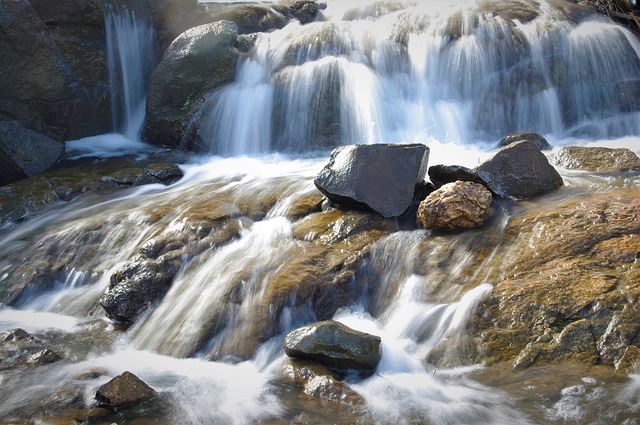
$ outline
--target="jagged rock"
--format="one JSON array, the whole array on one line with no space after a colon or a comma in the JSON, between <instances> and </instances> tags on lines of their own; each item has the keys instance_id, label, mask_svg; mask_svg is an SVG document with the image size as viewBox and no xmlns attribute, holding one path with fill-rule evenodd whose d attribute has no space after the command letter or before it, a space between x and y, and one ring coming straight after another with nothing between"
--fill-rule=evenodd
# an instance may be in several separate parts
<instances>
[{"instance_id":1,"label":"jagged rock","mask_svg":"<svg viewBox=\"0 0 640 425\"><path fill-rule=\"evenodd\" d=\"M534 143L529 141L521 141L509 145L502 149L490 159L475 168L475 171L487 173L491 179L487 183L493 193L503 197L521 199L527 198L554 190L563 185L562 177L549 162L546 157Z\"/></svg>"},{"instance_id":2,"label":"jagged rock","mask_svg":"<svg viewBox=\"0 0 640 425\"><path fill-rule=\"evenodd\" d=\"M238 41L238 33L236 24L225 20L189 29L176 38L165 52L162 60L151 75L147 97L146 124L143 137L149 142L156 145L177 146L182 142L195 106L200 103L205 96L221 86L234 80L238 56L238 52L235 46Z\"/></svg>"},{"instance_id":3,"label":"jagged rock","mask_svg":"<svg viewBox=\"0 0 640 425\"><path fill-rule=\"evenodd\" d=\"M0 144L8 155L19 167L27 176L32 176L47 170L64 156L65 149L65 145L61 142L52 139L44 135L25 128L16 121L7 121L5 122L0 122Z\"/></svg>"},{"instance_id":4,"label":"jagged rock","mask_svg":"<svg viewBox=\"0 0 640 425\"><path fill-rule=\"evenodd\" d=\"M595 341L591 332L591 326L589 320L583 319L567 325L562 332L548 342L537 341L533 343L528 344L520 355L514 360L514 368L524 368L538 364L546 364L556 362L571 361L586 364L594 364L598 359L598 354Z\"/></svg>"},{"instance_id":5,"label":"jagged rock","mask_svg":"<svg viewBox=\"0 0 640 425\"><path fill-rule=\"evenodd\" d=\"M125 371L97 389L95 396L98 405L105 407L116 409L126 407L140 403L156 396L157 392L131 372Z\"/></svg>"},{"instance_id":6,"label":"jagged rock","mask_svg":"<svg viewBox=\"0 0 640 425\"><path fill-rule=\"evenodd\" d=\"M631 344L625 351L623 355L620 359L615 365L616 370L616 374L625 376L629 374L636 373L640 370L640 348Z\"/></svg>"},{"instance_id":7,"label":"jagged rock","mask_svg":"<svg viewBox=\"0 0 640 425\"><path fill-rule=\"evenodd\" d=\"M614 172L625 171L635 169L640 169L640 158L631 150L624 148L589 147L575 146L568 146L560 149L554 158L557 165L572 170L581 170L599 172Z\"/></svg>"},{"instance_id":8,"label":"jagged rock","mask_svg":"<svg viewBox=\"0 0 640 425\"><path fill-rule=\"evenodd\" d=\"M640 270L633 266L640 251L640 223L636 218L640 210L640 194L637 188L626 188L559 200L545 206L545 211L534 211L518 216L512 216L504 231L505 239L496 260L502 270L488 279L497 282L491 295L480 307L480 316L487 320L478 332L482 339L481 349L488 364L503 361L513 362L519 356L518 365L552 363L552 357L562 354L549 344L566 328L567 332L559 342L568 341L570 336L568 324L579 325L585 343L581 354L567 352L565 359L590 364L595 356L599 363L612 365L620 361L627 347L638 344L640 287ZM579 337L572 344L584 341ZM587 338L587 324L591 335Z\"/></svg>"},{"instance_id":9,"label":"jagged rock","mask_svg":"<svg viewBox=\"0 0 640 425\"><path fill-rule=\"evenodd\" d=\"M491 214L492 196L491 192L482 185L477 183L460 181L452 183L448 183L430 194L420 203L417 214L417 221L419 226L426 229L449 230L472 228L482 225Z\"/></svg>"},{"instance_id":10,"label":"jagged rock","mask_svg":"<svg viewBox=\"0 0 640 425\"><path fill-rule=\"evenodd\" d=\"M62 360L62 356L52 350L48 348L34 354L30 356L28 361L29 363L37 366L44 365L56 362Z\"/></svg>"},{"instance_id":11,"label":"jagged rock","mask_svg":"<svg viewBox=\"0 0 640 425\"><path fill-rule=\"evenodd\" d=\"M551 146L545 138L541 135L537 133L525 132L523 133L516 133L510 134L502 138L498 143L497 147L501 148L512 144L517 142L524 141L529 141L533 143L541 150L547 150L551 149Z\"/></svg>"},{"instance_id":12,"label":"jagged rock","mask_svg":"<svg viewBox=\"0 0 640 425\"><path fill-rule=\"evenodd\" d=\"M375 145L355 145L339 147L333 150L328 164L320 172L314 181L317 188L331 200L339 204L372 209L385 217L392 217L401 215L408 209L412 202L416 186L423 182L426 172L429 153L429 148L422 144L397 145L373 144Z\"/></svg>"},{"instance_id":13,"label":"jagged rock","mask_svg":"<svg viewBox=\"0 0 640 425\"><path fill-rule=\"evenodd\" d=\"M281 372L283 377L299 385L304 386L302 392L307 396L336 403L340 403L355 406L360 406L365 404L365 400L355 391L345 383L336 379L332 374L331 370L318 363L310 361L297 359L289 359L283 365Z\"/></svg>"},{"instance_id":14,"label":"jagged rock","mask_svg":"<svg viewBox=\"0 0 640 425\"><path fill-rule=\"evenodd\" d=\"M381 338L354 330L338 322L330 320L302 327L291 331L285 338L284 345L286 354L291 357L313 360L334 369L345 371L351 369L364 372L373 372L381 358Z\"/></svg>"}]
</instances>

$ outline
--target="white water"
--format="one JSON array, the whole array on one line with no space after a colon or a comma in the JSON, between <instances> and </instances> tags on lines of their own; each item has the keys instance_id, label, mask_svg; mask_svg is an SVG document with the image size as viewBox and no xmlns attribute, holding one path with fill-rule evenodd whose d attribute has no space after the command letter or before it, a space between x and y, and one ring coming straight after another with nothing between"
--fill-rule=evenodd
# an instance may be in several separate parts
<instances>
[{"instance_id":1,"label":"white water","mask_svg":"<svg viewBox=\"0 0 640 425\"><path fill-rule=\"evenodd\" d=\"M236 82L211 95L203 113L205 120L199 131L213 152L225 155L260 154L274 149L293 152L324 150L336 144L398 142L442 143L457 147L470 144L490 147L509 132L536 131L559 143L566 138L600 139L640 134L640 116L638 112L627 112L616 96L616 83L636 79L640 71L640 42L627 30L596 16L577 25L570 21L571 13L555 9L544 3L539 8L531 3L537 18L523 22L501 10L500 4L488 2L484 13L475 2L442 3L422 2L411 5L396 1L381 12L361 2L330 1L323 14L326 20L302 26L293 22L285 28L258 37L255 48L240 61Z\"/></svg>"},{"instance_id":2,"label":"white water","mask_svg":"<svg viewBox=\"0 0 640 425\"><path fill-rule=\"evenodd\" d=\"M128 140L139 140L145 114L146 82L155 65L156 57L154 40L155 36L154 30L148 18L139 16L127 8L114 4L108 4L105 8L105 30L110 88L112 95L111 109L114 131L122 135Z\"/></svg>"}]
</instances>

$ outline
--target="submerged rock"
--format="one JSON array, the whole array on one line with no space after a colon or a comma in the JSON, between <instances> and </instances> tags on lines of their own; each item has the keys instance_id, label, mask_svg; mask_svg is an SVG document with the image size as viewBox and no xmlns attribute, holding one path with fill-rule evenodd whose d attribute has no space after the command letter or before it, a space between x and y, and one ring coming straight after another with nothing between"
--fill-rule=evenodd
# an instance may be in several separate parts
<instances>
[{"instance_id":1,"label":"submerged rock","mask_svg":"<svg viewBox=\"0 0 640 425\"><path fill-rule=\"evenodd\" d=\"M578 146L568 146L560 149L554 158L557 165L571 170L580 170L598 172L617 172L631 170L640 169L640 158L631 150L623 148L588 147Z\"/></svg>"},{"instance_id":2,"label":"submerged rock","mask_svg":"<svg viewBox=\"0 0 640 425\"><path fill-rule=\"evenodd\" d=\"M403 214L412 203L416 186L423 182L427 169L429 148L422 144L394 145L374 144L376 145L354 145L339 147L333 150L329 162L320 172L314 181L317 188L331 200L339 204L357 207L367 207L386 217L394 217Z\"/></svg>"},{"instance_id":3,"label":"submerged rock","mask_svg":"<svg viewBox=\"0 0 640 425\"><path fill-rule=\"evenodd\" d=\"M419 226L426 229L451 230L470 228L482 225L487 219L491 213L492 193L482 185L477 183L459 181L452 183L448 183L430 194L420 203L417 214L417 221Z\"/></svg>"},{"instance_id":4,"label":"submerged rock","mask_svg":"<svg viewBox=\"0 0 640 425\"><path fill-rule=\"evenodd\" d=\"M562 177L549 162L546 157L532 141L522 141L508 145L487 161L475 168L475 171L487 173L490 179L487 183L493 193L506 198L524 199L559 188L563 184Z\"/></svg>"},{"instance_id":5,"label":"submerged rock","mask_svg":"<svg viewBox=\"0 0 640 425\"><path fill-rule=\"evenodd\" d=\"M290 332L285 338L284 346L286 354L291 357L313 360L331 368L344 371L351 369L363 372L373 372L381 358L381 341L380 337L375 336L354 330L338 322L331 320L301 327Z\"/></svg>"},{"instance_id":6,"label":"submerged rock","mask_svg":"<svg viewBox=\"0 0 640 425\"><path fill-rule=\"evenodd\" d=\"M365 401L362 396L355 391L347 384L335 378L331 370L320 364L312 361L291 358L284 363L280 372L284 378L303 387L302 393L309 397L326 401L354 406L364 405Z\"/></svg>"},{"instance_id":7,"label":"submerged rock","mask_svg":"<svg viewBox=\"0 0 640 425\"><path fill-rule=\"evenodd\" d=\"M140 403L156 396L157 392L131 372L125 371L97 389L95 396L98 405L114 409L126 407Z\"/></svg>"}]
</instances>

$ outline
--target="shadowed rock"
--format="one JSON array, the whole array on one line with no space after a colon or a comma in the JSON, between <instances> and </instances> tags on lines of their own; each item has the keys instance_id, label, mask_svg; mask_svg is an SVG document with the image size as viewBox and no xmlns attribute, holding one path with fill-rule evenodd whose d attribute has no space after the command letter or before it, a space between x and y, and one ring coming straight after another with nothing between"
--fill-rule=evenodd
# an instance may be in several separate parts
<instances>
[{"instance_id":1,"label":"shadowed rock","mask_svg":"<svg viewBox=\"0 0 640 425\"><path fill-rule=\"evenodd\" d=\"M422 144L393 145L377 144L375 145L354 145L339 147L333 150L329 162L320 172L314 181L316 187L330 199L336 203L355 207L368 207L386 217L398 216L404 213L412 203L416 185L422 183L426 174L429 152L429 148Z\"/></svg>"},{"instance_id":2,"label":"shadowed rock","mask_svg":"<svg viewBox=\"0 0 640 425\"><path fill-rule=\"evenodd\" d=\"M551 149L551 146L545 138L541 135L537 133L525 132L523 133L516 133L510 134L506 136L501 139L497 146L500 148L510 145L517 142L524 141L529 141L533 143L541 150L547 150Z\"/></svg>"}]
</instances>

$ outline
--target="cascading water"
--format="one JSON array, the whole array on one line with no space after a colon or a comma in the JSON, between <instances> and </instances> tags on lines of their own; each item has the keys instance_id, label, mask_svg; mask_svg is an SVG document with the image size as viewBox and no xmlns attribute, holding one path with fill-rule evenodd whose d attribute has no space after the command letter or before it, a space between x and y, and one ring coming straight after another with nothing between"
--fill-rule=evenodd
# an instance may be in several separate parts
<instances>
[{"instance_id":1,"label":"cascading water","mask_svg":"<svg viewBox=\"0 0 640 425\"><path fill-rule=\"evenodd\" d=\"M69 419L91 405L96 388L124 370L130 370L162 394L157 404L107 417L108 423L143 419L186 424L389 423L486 424L591 422L604 424L638 417L638 377L633 375L629 384L610 383L592 370L535 371L516 381L497 365L486 366L468 323L476 318L476 309L504 276L504 227L512 215L543 207L534 203L499 211L486 228L455 235L438 235L391 220L382 223L360 212L338 213L324 207L312 180L326 161L326 149L339 143L422 142L431 146L431 163L475 165L497 139L512 131L538 131L561 144L640 135L640 114L618 94L621 85L640 78L640 43L626 30L606 21L574 15L573 6L519 1L507 7L498 2L452 4L381 2L371 5L332 0L319 21L257 35L255 48L242 57L236 80L208 97L199 131L213 152L228 157L196 158L181 167L186 176L169 187L154 185L83 197L25 222L6 226L0 234L0 290L22 282L25 288L12 306L0 306L0 333L21 327L54 350L64 354L65 360L31 369L18 361L20 352L8 341L7 367L0 365L0 424L30 418ZM374 374L364 379L347 376L345 382L364 399L364 405L335 404L309 397L282 376L284 335L293 328L328 317L382 338L382 360ZM126 117L115 129L134 141L138 135L148 60L136 53L148 51L152 36L150 25L125 9L111 8L105 21L113 81L126 104L114 106L114 116ZM98 302L118 276L133 270L143 277L171 275L171 284L148 304L132 326L122 329L106 319ZM640 187L637 177L601 178L571 174L565 177L567 197L589 190L606 190L609 186ZM302 159L270 153L274 150L306 153ZM622 140L640 151L636 138Z\"/></svg>"},{"instance_id":2,"label":"cascading water","mask_svg":"<svg viewBox=\"0 0 640 425\"><path fill-rule=\"evenodd\" d=\"M518 2L517 7L504 7L498 2L443 4L436 3L363 5L359 3L330 1L325 12L326 20L302 26L294 24L259 37L255 48L240 61L237 82L210 96L200 135L211 144L210 151L226 155L262 153L271 150L298 152L321 149L340 144L394 142L494 143L506 134L527 131L538 132L555 141L571 137L594 139L640 135L640 114L624 95L624 84L637 80L640 69L639 42L628 30L595 16L582 17L567 4L555 8L546 3Z\"/></svg>"},{"instance_id":3,"label":"cascading water","mask_svg":"<svg viewBox=\"0 0 640 425\"><path fill-rule=\"evenodd\" d=\"M133 141L139 140L145 112L146 82L156 63L155 42L155 32L149 19L139 16L133 11L122 5L115 3L110 3L105 6L105 33L107 45L107 57L110 89L112 94L111 109L114 131Z\"/></svg>"}]
</instances>

